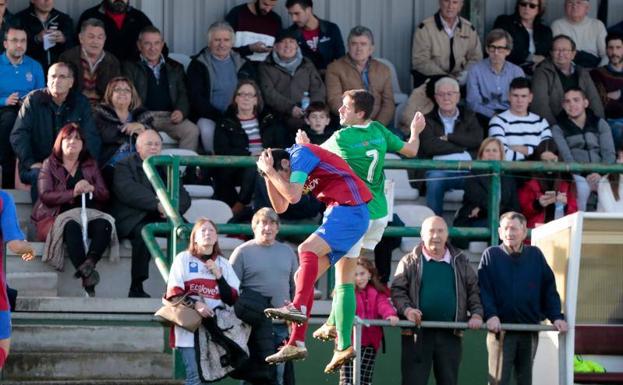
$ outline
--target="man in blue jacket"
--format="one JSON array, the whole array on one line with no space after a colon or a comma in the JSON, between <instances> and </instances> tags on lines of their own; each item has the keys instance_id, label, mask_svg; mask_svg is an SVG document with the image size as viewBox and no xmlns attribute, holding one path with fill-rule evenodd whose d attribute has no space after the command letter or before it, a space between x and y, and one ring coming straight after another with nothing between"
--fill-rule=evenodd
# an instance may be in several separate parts
<instances>
[{"instance_id":1,"label":"man in blue jacket","mask_svg":"<svg viewBox=\"0 0 623 385\"><path fill-rule=\"evenodd\" d=\"M501 323L538 324L545 318L549 319L559 332L567 332L567 325L561 310L561 303L553 273L540 249L522 243L527 236L526 217L518 212L507 212L500 217L499 235L504 244L490 247L484 251L479 268L478 275L481 299L488 330L487 342L489 373L489 383L504 385L510 384L511 373L515 373L517 385L532 385L532 368L538 342L538 332L515 332L502 330Z\"/></svg>"},{"instance_id":2,"label":"man in blue jacket","mask_svg":"<svg viewBox=\"0 0 623 385\"><path fill-rule=\"evenodd\" d=\"M15 169L15 155L8 140L23 99L30 91L45 87L45 81L42 67L38 62L25 54L27 47L27 32L20 27L9 26L4 36L3 46L6 50L0 57L0 165L2 169L2 186L6 189L14 189Z\"/></svg>"}]
</instances>

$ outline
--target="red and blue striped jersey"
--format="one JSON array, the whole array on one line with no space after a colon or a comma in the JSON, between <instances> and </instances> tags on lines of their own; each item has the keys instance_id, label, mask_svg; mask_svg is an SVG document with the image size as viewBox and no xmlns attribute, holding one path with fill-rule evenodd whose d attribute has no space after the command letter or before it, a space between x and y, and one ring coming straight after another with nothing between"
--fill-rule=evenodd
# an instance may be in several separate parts
<instances>
[{"instance_id":1,"label":"red and blue striped jersey","mask_svg":"<svg viewBox=\"0 0 623 385\"><path fill-rule=\"evenodd\" d=\"M316 145L310 144L294 145L286 150L290 155L290 165L292 173L290 179L290 183L304 183L303 193L311 193L319 200L329 206L338 205L354 206L366 203L372 199L371 193L367 187L342 158Z\"/></svg>"}]
</instances>

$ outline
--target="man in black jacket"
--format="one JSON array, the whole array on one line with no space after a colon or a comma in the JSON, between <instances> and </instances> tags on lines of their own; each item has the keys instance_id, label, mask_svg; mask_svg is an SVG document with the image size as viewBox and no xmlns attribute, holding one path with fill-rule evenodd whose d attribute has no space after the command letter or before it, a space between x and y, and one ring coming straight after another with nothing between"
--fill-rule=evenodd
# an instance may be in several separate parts
<instances>
[{"instance_id":1,"label":"man in black jacket","mask_svg":"<svg viewBox=\"0 0 623 385\"><path fill-rule=\"evenodd\" d=\"M36 0L31 0L29 7L16 14L16 17L23 28L27 31L28 39L28 48L26 54L41 63L45 74L52 64L58 61L59 55L76 44L73 22L70 16L55 9L54 6L54 1Z\"/></svg>"},{"instance_id":2,"label":"man in black jacket","mask_svg":"<svg viewBox=\"0 0 623 385\"><path fill-rule=\"evenodd\" d=\"M122 70L135 86L145 108L154 112L153 128L159 131L163 131L174 139L178 141L180 148L196 151L198 146L199 136L199 128L187 118L190 109L183 66L175 61L165 58L162 53L164 42L161 32L156 27L147 26L140 33L137 44L140 51L140 60L132 62L126 62Z\"/></svg>"},{"instance_id":3,"label":"man in black jacket","mask_svg":"<svg viewBox=\"0 0 623 385\"><path fill-rule=\"evenodd\" d=\"M31 185L31 195L33 204L37 197L37 179L42 163L51 153L56 136L61 128L68 123L73 122L79 124L83 136L83 140L90 154L94 158L98 160L101 146L101 140L95 126L88 100L79 92L72 90L75 76L69 65L63 62L59 62L52 65L49 69L47 77L47 88L36 90L30 93L24 100L10 135L11 144L19 162L19 175L22 182Z\"/></svg>"},{"instance_id":4,"label":"man in black jacket","mask_svg":"<svg viewBox=\"0 0 623 385\"><path fill-rule=\"evenodd\" d=\"M142 167L143 161L151 156L160 154L162 146L162 141L158 133L153 130L146 130L138 136L136 144L137 152L121 161L115 167L112 190L115 198L112 205L111 214L115 217L118 236L122 238L129 238L132 245L131 285L129 292L129 297L145 298L150 296L143 290L143 283L149 276L149 268L150 254L141 236L141 230L148 223L164 221L165 216L163 207L159 200ZM180 213L186 212L190 206L190 197L187 191L180 185L179 198L179 209Z\"/></svg>"},{"instance_id":5,"label":"man in black jacket","mask_svg":"<svg viewBox=\"0 0 623 385\"><path fill-rule=\"evenodd\" d=\"M133 7L128 4L129 0L104 0L98 5L88 9L81 14L78 24L78 29L80 29L83 22L90 18L100 19L104 22L106 35L106 41L104 49L112 53L121 62L128 60L136 60L139 55L136 43L140 32L143 28L153 25L149 18L141 11Z\"/></svg>"}]
</instances>

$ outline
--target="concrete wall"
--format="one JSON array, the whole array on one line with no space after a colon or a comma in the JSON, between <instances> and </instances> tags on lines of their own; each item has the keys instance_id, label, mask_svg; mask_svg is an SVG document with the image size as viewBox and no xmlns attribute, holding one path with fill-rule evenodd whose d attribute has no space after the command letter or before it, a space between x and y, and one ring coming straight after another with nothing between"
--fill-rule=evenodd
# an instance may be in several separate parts
<instances>
[{"instance_id":1,"label":"concrete wall","mask_svg":"<svg viewBox=\"0 0 623 385\"><path fill-rule=\"evenodd\" d=\"M315 13L320 17L334 21L339 25L345 38L352 26L360 24L371 28L376 38L376 55L390 60L395 64L403 90L408 90L410 83L410 63L411 41L414 29L425 18L437 11L438 3L434 0L315 0L314 5ZM131 4L143 10L151 19L154 24L163 30L168 44L172 52L192 54L201 49L205 44L205 32L212 22L222 19L230 8L247 0L132 0ZM512 12L516 0L472 0L472 13L480 15L479 31L488 31L498 15ZM55 5L58 9L68 13L77 20L82 10L99 3L99 0L57 0ZM564 0L548 0L547 5L546 21L550 22L555 19L562 16ZM623 0L609 0L609 26L620 21L623 10ZM9 0L9 9L16 11L28 6L29 0ZM286 25L291 24L284 6L285 0L280 0L280 4L276 9ZM597 1L592 1L592 16L596 15Z\"/></svg>"}]
</instances>

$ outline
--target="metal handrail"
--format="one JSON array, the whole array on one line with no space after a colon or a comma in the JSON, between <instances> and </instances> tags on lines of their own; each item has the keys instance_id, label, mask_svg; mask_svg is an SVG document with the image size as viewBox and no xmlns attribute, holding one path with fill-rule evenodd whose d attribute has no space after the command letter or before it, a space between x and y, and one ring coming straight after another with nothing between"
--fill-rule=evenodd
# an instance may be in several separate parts
<instances>
[{"instance_id":1,"label":"metal handrail","mask_svg":"<svg viewBox=\"0 0 623 385\"><path fill-rule=\"evenodd\" d=\"M182 248L188 236L189 226L185 224L178 210L179 200L179 166L219 167L255 167L256 158L252 157L228 156L166 156L160 155L148 158L143 164L146 175L152 184L168 218L168 223L149 224L143 228L142 235L165 281L167 280L172 259ZM468 162L461 161L411 160L385 160L385 169L423 169L469 171L490 171L490 187L488 216L489 228L463 228L449 227L449 235L455 238L484 239L489 238L491 244L497 244L499 240L497 231L491 231L499 226L499 204L501 193L501 175L505 173L541 173L548 172L587 173L591 172L608 173L623 173L623 164L589 164L538 162L474 161ZM281 225L280 231L283 235L298 234L309 234L315 230L316 226L304 225ZM384 234L388 236L418 236L420 227L387 227ZM219 232L229 234L236 233L251 234L250 226L237 224L219 224ZM565 339L559 336L559 377L562 382L565 377ZM155 233L168 233L168 256L163 254L155 240ZM156 170L160 166L166 167L168 180L166 189L160 176ZM423 327L436 327L465 328L467 325L453 323L434 326L424 322ZM361 339L361 323L355 323L355 347L359 346ZM358 356L355 367L355 385L360 383ZM552 330L541 325L526 325L541 330ZM176 355L175 376L179 376L181 372L178 368L178 358ZM504 325L509 329L517 326ZM370 320L371 324L382 322Z\"/></svg>"}]
</instances>

